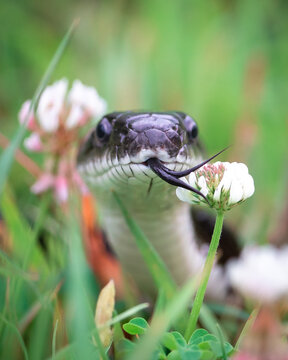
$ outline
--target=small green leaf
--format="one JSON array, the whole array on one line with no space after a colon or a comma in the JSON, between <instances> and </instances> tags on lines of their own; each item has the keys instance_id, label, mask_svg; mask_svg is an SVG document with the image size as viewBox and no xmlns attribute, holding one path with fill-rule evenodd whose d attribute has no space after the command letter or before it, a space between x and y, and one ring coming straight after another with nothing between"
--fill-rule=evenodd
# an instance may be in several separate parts
<instances>
[{"instance_id":1,"label":"small green leaf","mask_svg":"<svg viewBox=\"0 0 288 360\"><path fill-rule=\"evenodd\" d=\"M194 331L194 332L189 340L188 344L198 344L202 342L204 336L209 334L207 330L203 329L198 329Z\"/></svg>"},{"instance_id":2,"label":"small green leaf","mask_svg":"<svg viewBox=\"0 0 288 360\"><path fill-rule=\"evenodd\" d=\"M216 356L209 350L205 350L201 352L201 356L200 359L203 360L216 360Z\"/></svg>"},{"instance_id":3,"label":"small green leaf","mask_svg":"<svg viewBox=\"0 0 288 360\"><path fill-rule=\"evenodd\" d=\"M175 351L170 352L168 356L167 355L167 360L182 360L178 350L173 350Z\"/></svg>"},{"instance_id":4,"label":"small green leaf","mask_svg":"<svg viewBox=\"0 0 288 360\"><path fill-rule=\"evenodd\" d=\"M197 360L201 359L201 351L197 350L193 350L188 348L184 349L183 348L179 350L179 355L180 353L181 360Z\"/></svg>"},{"instance_id":5,"label":"small green leaf","mask_svg":"<svg viewBox=\"0 0 288 360\"><path fill-rule=\"evenodd\" d=\"M171 333L175 339L176 341L180 346L181 347L186 347L187 345L187 344L184 338L179 332L175 331L171 332Z\"/></svg>"},{"instance_id":6,"label":"small green leaf","mask_svg":"<svg viewBox=\"0 0 288 360\"><path fill-rule=\"evenodd\" d=\"M170 350L170 351L177 350L178 348L178 344L175 338L172 334L167 332L168 333L165 333L163 337L161 342L163 346L164 346Z\"/></svg>"},{"instance_id":7,"label":"small green leaf","mask_svg":"<svg viewBox=\"0 0 288 360\"><path fill-rule=\"evenodd\" d=\"M199 344L198 345L199 349L202 350L211 350L210 342L208 341L204 341Z\"/></svg>"},{"instance_id":8,"label":"small green leaf","mask_svg":"<svg viewBox=\"0 0 288 360\"><path fill-rule=\"evenodd\" d=\"M149 325L146 320L140 317L137 317L131 320L127 323L123 325L123 328L128 334L133 335L139 335L144 334Z\"/></svg>"},{"instance_id":9,"label":"small green leaf","mask_svg":"<svg viewBox=\"0 0 288 360\"><path fill-rule=\"evenodd\" d=\"M218 338L214 335L210 334L206 334L205 336L204 334L203 340L206 341L210 341L219 342Z\"/></svg>"},{"instance_id":10,"label":"small green leaf","mask_svg":"<svg viewBox=\"0 0 288 360\"><path fill-rule=\"evenodd\" d=\"M230 343L226 342L224 344L224 348L227 355L231 355L234 351L234 348Z\"/></svg>"},{"instance_id":11,"label":"small green leaf","mask_svg":"<svg viewBox=\"0 0 288 360\"><path fill-rule=\"evenodd\" d=\"M219 341L208 341L211 349L216 356L217 358L221 358L223 357L223 353L221 345Z\"/></svg>"}]
</instances>

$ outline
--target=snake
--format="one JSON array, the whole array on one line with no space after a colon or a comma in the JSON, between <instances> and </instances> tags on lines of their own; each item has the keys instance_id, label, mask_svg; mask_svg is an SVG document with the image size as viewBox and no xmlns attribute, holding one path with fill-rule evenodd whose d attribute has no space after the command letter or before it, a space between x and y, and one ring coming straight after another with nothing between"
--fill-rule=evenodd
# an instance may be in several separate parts
<instances>
[{"instance_id":1,"label":"snake","mask_svg":"<svg viewBox=\"0 0 288 360\"><path fill-rule=\"evenodd\" d=\"M193 276L199 273L204 261L204 253L196 230L197 226L196 221L191 215L191 205L181 201L176 197L175 186L180 186L195 192L205 198L205 196L180 179L212 159L203 161L203 146L198 135L198 125L192 117L183 112L128 112L115 112L105 115L86 137L78 152L77 165L79 173L96 199L99 212L99 220L109 244L119 261L126 276L145 294L154 294L157 290L146 264L129 229L113 194L115 192L129 213L162 259L175 282L180 286ZM212 285L214 273L214 283L224 282L222 272L217 268L212 274Z\"/></svg>"}]
</instances>

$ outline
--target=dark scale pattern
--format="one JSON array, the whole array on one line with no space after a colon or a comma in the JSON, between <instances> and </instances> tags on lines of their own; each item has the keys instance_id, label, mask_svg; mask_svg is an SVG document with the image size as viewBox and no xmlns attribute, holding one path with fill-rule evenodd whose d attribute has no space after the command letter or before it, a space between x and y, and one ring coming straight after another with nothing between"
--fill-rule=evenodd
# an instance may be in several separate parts
<instances>
[{"instance_id":1,"label":"dark scale pattern","mask_svg":"<svg viewBox=\"0 0 288 360\"><path fill-rule=\"evenodd\" d=\"M199 147L198 139L191 136L193 128L193 133L197 135L197 129L195 121L185 113L179 112L164 113L160 112L144 112L140 113L130 112L114 112L103 117L96 128L81 148L78 157L78 163L88 161L95 156L99 157L108 151L110 152L112 158L121 158L128 154L131 157L136 156L143 149L150 149L154 151L160 150L164 150L168 153L170 157L176 157L179 153L188 156L189 148L191 149L193 143L194 149ZM107 134L103 134L106 128Z\"/></svg>"}]
</instances>

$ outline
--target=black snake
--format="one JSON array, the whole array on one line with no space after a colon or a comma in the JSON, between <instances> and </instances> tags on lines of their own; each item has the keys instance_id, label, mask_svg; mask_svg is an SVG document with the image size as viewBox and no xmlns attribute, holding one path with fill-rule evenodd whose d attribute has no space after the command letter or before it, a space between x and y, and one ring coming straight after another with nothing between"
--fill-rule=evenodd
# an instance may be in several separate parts
<instances>
[{"instance_id":1,"label":"black snake","mask_svg":"<svg viewBox=\"0 0 288 360\"><path fill-rule=\"evenodd\" d=\"M179 200L176 196L174 187L169 184L183 185L180 177L186 174L187 170L203 161L201 144L198 139L198 128L196 122L188 115L182 112L169 112L165 113L155 112L114 112L103 117L87 138L80 150L78 156L78 168L82 176L91 190L95 195L100 212L100 221L110 245L119 259L126 274L133 278L141 292L148 293L154 292L154 284L132 236L115 201L111 189L116 192L133 218L141 228L166 264L174 279L178 284L182 284L190 277L196 274L203 264L204 254L200 250L194 223L191 216L190 205ZM222 270L218 267L212 276L211 284L216 283L218 288L225 287ZM204 230L208 223L204 221ZM213 281L213 277L217 277L217 281Z\"/></svg>"}]
</instances>

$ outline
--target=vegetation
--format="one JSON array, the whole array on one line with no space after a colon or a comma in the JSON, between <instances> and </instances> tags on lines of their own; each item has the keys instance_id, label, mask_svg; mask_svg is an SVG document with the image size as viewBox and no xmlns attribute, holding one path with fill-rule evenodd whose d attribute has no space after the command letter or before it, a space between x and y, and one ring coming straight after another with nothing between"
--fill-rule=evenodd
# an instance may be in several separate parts
<instances>
[{"instance_id":1,"label":"vegetation","mask_svg":"<svg viewBox=\"0 0 288 360\"><path fill-rule=\"evenodd\" d=\"M21 145L26 129L19 126L17 115L23 101L34 96L35 106L43 88L55 79L68 77L71 81L76 78L96 87L109 104L109 110L141 109L166 110L181 110L193 115L199 124L200 135L209 155L231 144L231 150L225 154L225 160L246 162L254 178L256 191L250 200L227 215L227 220L239 235L242 245L273 242L279 245L287 241L287 230L284 225L287 208L287 108L288 52L287 5L277 0L221 2L156 0L78 2L69 0L44 2L24 0L20 2L8 1L1 4L0 19L3 29L0 39L1 54L0 61L1 82L0 87L1 144L0 177L1 206L0 211L0 359L95 359L99 358L140 359L226 359L233 354L251 325L246 321L253 308L249 303L245 309L211 303L202 306L200 316L202 329L196 330L188 341L184 339L185 328L196 284L189 283L175 295L163 268L157 281L164 282L163 291L169 292L166 299L160 291L154 310L128 296L117 300L112 321L105 324L114 326L113 353L107 353L101 342L101 327L96 328L94 319L95 307L101 286L88 264L83 247L83 214L78 193L74 190L67 206L59 207L50 194L37 196L28 191L35 179L28 158L13 160L17 146L41 167L45 155L27 153ZM72 35L67 30L78 17L80 21ZM123 338L122 327L130 336L130 340ZM157 261L157 256L150 256L148 260ZM252 320L258 314L254 310Z\"/></svg>"}]
</instances>

